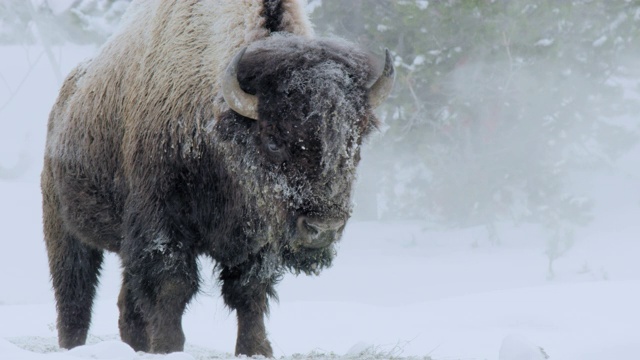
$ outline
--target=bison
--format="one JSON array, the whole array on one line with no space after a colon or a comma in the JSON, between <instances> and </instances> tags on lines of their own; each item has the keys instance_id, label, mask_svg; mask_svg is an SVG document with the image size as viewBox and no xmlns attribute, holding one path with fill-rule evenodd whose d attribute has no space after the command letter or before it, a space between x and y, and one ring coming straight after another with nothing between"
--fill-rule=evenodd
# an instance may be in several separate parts
<instances>
[{"instance_id":1,"label":"bison","mask_svg":"<svg viewBox=\"0 0 640 360\"><path fill-rule=\"evenodd\" d=\"M339 240L351 211L351 194L363 140L379 123L372 111L388 96L395 76L388 50L384 65L371 54L347 42L314 37L311 26L297 0L133 0L118 29L94 57L77 66L66 78L49 118L44 166L42 176L44 232L57 308L57 327L60 347L71 348L85 343L90 323L92 304L105 250L119 254L123 270L122 285L118 300L120 337L135 350L158 353L182 351L185 340L180 321L187 305L199 288L198 256L207 255L215 261L225 305L236 311L238 328L235 354L273 356L263 323L269 299L277 296L274 287L285 271L314 274L331 264Z\"/></svg>"}]
</instances>

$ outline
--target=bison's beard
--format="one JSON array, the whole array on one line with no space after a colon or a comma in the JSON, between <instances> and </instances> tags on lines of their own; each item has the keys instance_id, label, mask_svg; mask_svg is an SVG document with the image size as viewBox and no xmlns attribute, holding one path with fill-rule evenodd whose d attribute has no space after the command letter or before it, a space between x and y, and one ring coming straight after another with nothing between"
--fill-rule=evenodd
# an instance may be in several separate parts
<instances>
[{"instance_id":1,"label":"bison's beard","mask_svg":"<svg viewBox=\"0 0 640 360\"><path fill-rule=\"evenodd\" d=\"M283 262L285 267L292 272L296 274L303 273L307 275L318 275L323 269L331 266L336 253L335 245L333 244L326 247L317 249L311 248L300 248L294 249L286 247L283 252Z\"/></svg>"}]
</instances>

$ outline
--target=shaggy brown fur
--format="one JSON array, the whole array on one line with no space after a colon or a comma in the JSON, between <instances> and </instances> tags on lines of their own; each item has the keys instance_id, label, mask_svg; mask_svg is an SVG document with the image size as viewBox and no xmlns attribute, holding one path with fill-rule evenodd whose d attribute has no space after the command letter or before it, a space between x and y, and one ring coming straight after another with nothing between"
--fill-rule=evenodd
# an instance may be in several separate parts
<instances>
[{"instance_id":1,"label":"shaggy brown fur","mask_svg":"<svg viewBox=\"0 0 640 360\"><path fill-rule=\"evenodd\" d=\"M42 183L45 238L57 304L60 347L71 348L85 343L104 249L119 254L122 260L124 282L118 299L120 336L136 350L162 353L182 350L185 342L181 324L182 313L199 286L197 255L208 255L217 262L225 303L238 314L236 354L273 356L263 323L270 297L275 297L274 286L286 268L310 274L330 265L338 241L351 210L350 197L362 140L376 125L367 97L374 70L369 55L351 45L312 38L311 28L295 0L235 1L211 0L133 1L121 28L94 58L80 65L67 77L50 115ZM248 119L230 110L221 95L221 76L234 54L249 45L239 65L238 79L245 92L258 96L258 120Z\"/></svg>"}]
</instances>

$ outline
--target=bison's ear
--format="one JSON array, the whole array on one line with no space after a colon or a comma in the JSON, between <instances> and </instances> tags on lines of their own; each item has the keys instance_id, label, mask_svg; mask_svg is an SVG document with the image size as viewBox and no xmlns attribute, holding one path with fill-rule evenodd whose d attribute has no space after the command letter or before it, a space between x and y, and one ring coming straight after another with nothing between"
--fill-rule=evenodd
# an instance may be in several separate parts
<instances>
[{"instance_id":1,"label":"bison's ear","mask_svg":"<svg viewBox=\"0 0 640 360\"><path fill-rule=\"evenodd\" d=\"M241 89L237 76L238 72L238 65L244 54L247 48L246 47L237 53L227 67L222 84L222 94L224 99L232 110L245 117L256 120L258 119L258 100L257 96L247 93Z\"/></svg>"},{"instance_id":2,"label":"bison's ear","mask_svg":"<svg viewBox=\"0 0 640 360\"><path fill-rule=\"evenodd\" d=\"M385 63L384 68L381 74L370 87L368 100L371 108L375 108L382 104L390 94L392 90L395 78L395 72L391 55L389 49L385 49Z\"/></svg>"}]
</instances>

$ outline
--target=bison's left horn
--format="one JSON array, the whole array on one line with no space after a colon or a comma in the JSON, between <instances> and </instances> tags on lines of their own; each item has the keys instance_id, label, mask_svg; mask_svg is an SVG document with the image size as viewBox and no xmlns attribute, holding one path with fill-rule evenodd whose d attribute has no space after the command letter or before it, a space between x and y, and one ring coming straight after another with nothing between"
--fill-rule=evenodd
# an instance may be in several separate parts
<instances>
[{"instance_id":1,"label":"bison's left horn","mask_svg":"<svg viewBox=\"0 0 640 360\"><path fill-rule=\"evenodd\" d=\"M232 110L245 117L256 120L258 119L258 100L257 96L249 94L241 89L237 76L238 65L247 48L245 47L235 55L226 70L222 85L222 94L224 99Z\"/></svg>"},{"instance_id":2,"label":"bison's left horn","mask_svg":"<svg viewBox=\"0 0 640 360\"><path fill-rule=\"evenodd\" d=\"M369 89L369 103L372 108L375 108L382 104L387 97L388 97L392 90L395 78L395 71L393 65L393 61L389 50L385 49L385 64L382 73Z\"/></svg>"}]
</instances>

